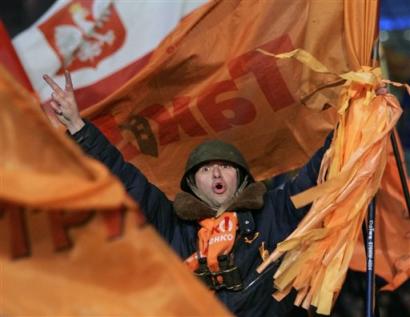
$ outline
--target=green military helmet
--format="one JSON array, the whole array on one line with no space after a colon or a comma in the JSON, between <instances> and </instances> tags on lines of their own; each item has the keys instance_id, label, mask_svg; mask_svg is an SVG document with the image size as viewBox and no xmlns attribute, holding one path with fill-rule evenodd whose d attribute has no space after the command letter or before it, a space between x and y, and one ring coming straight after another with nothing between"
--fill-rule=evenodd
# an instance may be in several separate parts
<instances>
[{"instance_id":1,"label":"green military helmet","mask_svg":"<svg viewBox=\"0 0 410 317\"><path fill-rule=\"evenodd\" d=\"M203 143L197 146L191 153L187 161L184 174L181 180L180 185L182 190L183 190L189 193L190 189L187 182L187 177L198 168L205 163L211 161L224 161L232 164L241 168L248 176L250 182L253 182L254 180L249 170L248 164L241 153L236 147L231 144L224 142L220 140L210 140Z\"/></svg>"}]
</instances>

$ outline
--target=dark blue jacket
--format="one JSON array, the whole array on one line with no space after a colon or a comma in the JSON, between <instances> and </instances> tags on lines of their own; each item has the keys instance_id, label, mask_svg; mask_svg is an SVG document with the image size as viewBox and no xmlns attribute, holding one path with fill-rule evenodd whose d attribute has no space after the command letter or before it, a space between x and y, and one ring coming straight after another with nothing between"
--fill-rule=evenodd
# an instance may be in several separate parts
<instances>
[{"instance_id":1,"label":"dark blue jacket","mask_svg":"<svg viewBox=\"0 0 410 317\"><path fill-rule=\"evenodd\" d=\"M315 185L322 157L330 142L329 136L326 143L300 171L297 176L280 187L268 190L264 195L264 205L262 209L250 212L238 212L239 227L238 232L240 238L236 241L233 252L236 265L239 269L244 282L244 289L238 292L230 291L224 289L217 291L217 296L233 313L239 316L285 316L292 304L291 298L284 299L280 304L271 297L274 291L272 277L278 265L274 264L271 269L259 275L256 271L257 266L261 264L262 260L259 249L263 241L268 252L273 251L277 243L283 241L296 227L309 208L296 209L290 199L291 196ZM87 122L85 127L76 133L73 137L86 153L105 164L124 184L128 192L138 203L148 220L177 253L184 260L196 251L198 223L193 221L184 221L177 216L173 209L173 203L158 188L151 184L141 172L133 165L124 161L120 153L91 123ZM246 237L257 237L251 244L244 241Z\"/></svg>"}]
</instances>

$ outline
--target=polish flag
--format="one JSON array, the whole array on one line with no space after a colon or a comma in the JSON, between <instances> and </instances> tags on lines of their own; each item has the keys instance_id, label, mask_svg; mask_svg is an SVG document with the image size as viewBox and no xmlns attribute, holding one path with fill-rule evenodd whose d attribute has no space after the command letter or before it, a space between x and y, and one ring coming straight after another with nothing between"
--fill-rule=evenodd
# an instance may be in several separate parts
<instances>
[{"instance_id":1,"label":"polish flag","mask_svg":"<svg viewBox=\"0 0 410 317\"><path fill-rule=\"evenodd\" d=\"M35 90L43 103L50 98L50 90L42 78L42 74L49 74L58 83L63 85L64 78L63 70L68 69L71 73L76 86L76 96L81 109L85 109L90 105L95 104L114 91L137 73L147 64L151 52L159 43L177 24L185 15L207 1L205 0L143 1L83 0L76 1L66 0L59 0L33 25L13 39L13 44Z\"/></svg>"}]
</instances>

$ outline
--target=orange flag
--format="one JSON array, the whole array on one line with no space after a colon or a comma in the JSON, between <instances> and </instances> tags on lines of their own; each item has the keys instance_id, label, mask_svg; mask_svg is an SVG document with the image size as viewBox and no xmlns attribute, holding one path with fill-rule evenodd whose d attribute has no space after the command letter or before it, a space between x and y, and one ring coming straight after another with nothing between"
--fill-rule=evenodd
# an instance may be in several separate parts
<instances>
[{"instance_id":1,"label":"orange flag","mask_svg":"<svg viewBox=\"0 0 410 317\"><path fill-rule=\"evenodd\" d=\"M85 110L83 114L94 121L131 162L135 163L150 180L172 197L178 190L179 179L182 174L186 158L193 147L206 139L217 138L234 143L246 156L256 177L262 179L302 165L321 144L335 123L335 112L327 106L337 101L337 88L325 89L341 80L333 75L317 74L293 60L276 60L257 51L260 48L273 53L287 52L296 48L303 48L339 73L350 69L345 56L347 48L343 37L344 31L344 1L295 1L287 2L275 0L241 1L217 1L202 6L182 21L176 29L154 51L148 64L140 73L115 93L102 102Z\"/></svg>"},{"instance_id":2,"label":"orange flag","mask_svg":"<svg viewBox=\"0 0 410 317\"><path fill-rule=\"evenodd\" d=\"M310 53L334 72L338 74L370 65L374 39L377 33L377 11L378 1L370 0L357 1L353 0L310 0L285 2L280 0L230 1L215 0L208 3L183 20L152 54L148 66L115 93L107 97L104 101L85 110L83 114L94 121L120 150L128 160L136 164L150 180L172 197L178 190L178 183L184 167L185 159L191 149L205 139L216 137L234 143L246 155L256 179L264 179L285 171L301 166L323 142L324 138L336 123L335 110L328 105L336 105L341 79L331 74L318 74L294 60L277 60L260 53L258 49L278 54L300 48ZM376 271L382 276L389 276L380 271L376 264ZM362 256L358 261L366 262Z\"/></svg>"},{"instance_id":3,"label":"orange flag","mask_svg":"<svg viewBox=\"0 0 410 317\"><path fill-rule=\"evenodd\" d=\"M51 127L35 99L12 79L0 65L0 282L0 316L89 316L93 315L138 316L186 315L199 316L229 316L228 312L213 297L186 269L184 265L149 225L143 225L144 221L136 206L128 197L121 183L100 163L84 155L78 146L65 135Z\"/></svg>"}]
</instances>

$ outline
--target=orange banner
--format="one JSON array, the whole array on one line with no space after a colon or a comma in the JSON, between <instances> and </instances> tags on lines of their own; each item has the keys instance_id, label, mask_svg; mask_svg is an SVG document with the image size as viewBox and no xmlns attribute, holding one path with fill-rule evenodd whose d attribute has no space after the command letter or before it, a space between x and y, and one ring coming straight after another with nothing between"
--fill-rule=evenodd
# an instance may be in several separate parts
<instances>
[{"instance_id":1,"label":"orange banner","mask_svg":"<svg viewBox=\"0 0 410 317\"><path fill-rule=\"evenodd\" d=\"M78 147L63 133L52 128L34 98L20 86L0 67L0 187L0 316L70 316L111 315L146 316L163 315L228 316L229 314L193 276L150 226L143 225L144 219L133 202L128 197L121 183L100 163L85 156Z\"/></svg>"},{"instance_id":2,"label":"orange banner","mask_svg":"<svg viewBox=\"0 0 410 317\"><path fill-rule=\"evenodd\" d=\"M148 178L171 197L179 190L178 185L188 153L196 145L209 138L219 138L235 144L246 156L256 179L265 179L277 174L301 166L322 143L324 138L334 126L337 117L333 108L337 101L341 79L331 74L319 74L302 65L297 60L277 60L261 53L259 49L277 54L291 51L298 48L307 51L336 75L373 64L371 57L377 30L378 1L343 1L311 0L286 2L277 0L240 1L219 1L215 0L200 8L185 19L154 51L146 68L115 93L102 102L87 109L82 113L94 121L129 160L139 167ZM377 216L382 227L386 225L383 215L388 218L395 217L379 205ZM376 265L377 274L385 277L392 276ZM354 260L365 265L364 257L360 256ZM400 242L406 243L405 237L400 235ZM382 244L376 244L376 248L383 248ZM382 186L388 186L387 181L383 181ZM360 242L357 248L364 248Z\"/></svg>"},{"instance_id":3,"label":"orange banner","mask_svg":"<svg viewBox=\"0 0 410 317\"><path fill-rule=\"evenodd\" d=\"M288 2L271 0L245 1L230 1L212 1L194 12L180 23L176 30L168 36L152 54L149 64L134 78L103 102L87 109L82 113L94 121L123 153L127 159L136 164L150 180L171 196L176 193L187 155L194 146L208 138L219 138L234 143L245 154L257 179L262 179L299 166L318 148L335 123L334 111L330 109L319 112L328 104L333 104L337 98L337 89L324 89L308 99L312 92L325 85L334 83L337 78L331 75L318 75L293 60L278 61L258 52L257 48L276 53L286 52L296 48L304 48L337 72L347 71L349 67L345 57L346 49L343 37L343 1L296 1Z\"/></svg>"},{"instance_id":4,"label":"orange banner","mask_svg":"<svg viewBox=\"0 0 410 317\"><path fill-rule=\"evenodd\" d=\"M10 211L4 213L0 220L0 316L7 316L231 316L214 297L192 274L174 253L150 226L136 226L135 214L129 212L123 222L121 234L114 240L110 239L103 215L86 217L86 215L77 213L77 219L72 218L73 213L61 215L65 223L52 221L52 213L42 212L24 212L23 224L30 247L30 254L20 259L10 259L10 244L16 243L16 232L21 228L9 224L16 215ZM70 245L58 250L58 243L63 238L69 238Z\"/></svg>"}]
</instances>

